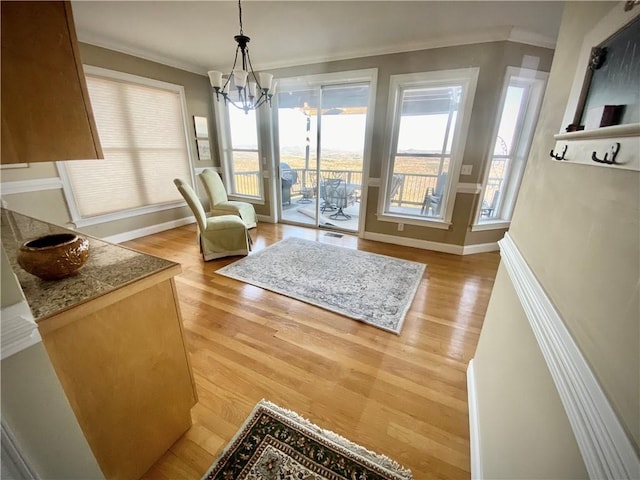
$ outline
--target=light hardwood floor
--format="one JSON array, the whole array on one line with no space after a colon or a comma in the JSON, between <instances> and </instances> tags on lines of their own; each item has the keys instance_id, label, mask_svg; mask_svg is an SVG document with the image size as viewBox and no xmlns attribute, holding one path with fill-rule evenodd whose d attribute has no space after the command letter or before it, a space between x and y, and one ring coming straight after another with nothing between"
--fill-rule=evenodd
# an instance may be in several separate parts
<instances>
[{"instance_id":1,"label":"light hardwood floor","mask_svg":"<svg viewBox=\"0 0 640 480\"><path fill-rule=\"evenodd\" d=\"M294 236L425 263L428 267L399 336L298 301L215 274L215 270L239 258L233 257L204 263L198 251L194 224L127 242L126 246L181 263L184 272L176 277L188 347L200 402L192 410L193 426L147 473L144 479L199 479L262 397L298 413L322 427L335 432L371 450L389 456L413 471L415 479L470 478L470 466L466 368L474 354L499 261L499 253L459 256L363 240L347 234L340 238L327 237L326 232L292 226L261 223L252 233L256 251L287 237Z\"/></svg>"}]
</instances>

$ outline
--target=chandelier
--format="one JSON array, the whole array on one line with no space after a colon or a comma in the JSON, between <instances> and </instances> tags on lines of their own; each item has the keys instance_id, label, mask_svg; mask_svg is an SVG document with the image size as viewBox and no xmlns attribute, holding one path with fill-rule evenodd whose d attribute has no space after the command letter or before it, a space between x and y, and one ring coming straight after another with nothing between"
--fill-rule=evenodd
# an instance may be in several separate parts
<instances>
[{"instance_id":1,"label":"chandelier","mask_svg":"<svg viewBox=\"0 0 640 480\"><path fill-rule=\"evenodd\" d=\"M243 33L241 0L238 0L240 33L233 37L237 43L234 62L231 73L225 76L226 80L223 85L223 73L218 71L209 71L208 75L212 86L215 92L217 101L220 101L220 96L224 97L225 105L229 103L247 113L251 110L254 110L266 103L270 106L273 93L270 93L273 75L266 73L259 73L257 76L252 67L248 46L250 38ZM241 68L237 68L239 51L241 55ZM232 78L236 90L234 93L231 85Z\"/></svg>"}]
</instances>

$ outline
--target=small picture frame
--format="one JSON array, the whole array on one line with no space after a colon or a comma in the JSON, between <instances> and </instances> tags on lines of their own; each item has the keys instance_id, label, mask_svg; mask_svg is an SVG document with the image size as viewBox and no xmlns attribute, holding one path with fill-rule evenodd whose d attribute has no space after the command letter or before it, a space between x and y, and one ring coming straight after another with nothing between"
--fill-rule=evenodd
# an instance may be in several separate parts
<instances>
[{"instance_id":1,"label":"small picture frame","mask_svg":"<svg viewBox=\"0 0 640 480\"><path fill-rule=\"evenodd\" d=\"M193 116L194 122L195 134L197 139L208 138L209 136L207 117L201 116Z\"/></svg>"},{"instance_id":2,"label":"small picture frame","mask_svg":"<svg viewBox=\"0 0 640 480\"><path fill-rule=\"evenodd\" d=\"M198 155L200 161L207 161L212 159L211 154L210 144L208 139L196 139Z\"/></svg>"}]
</instances>

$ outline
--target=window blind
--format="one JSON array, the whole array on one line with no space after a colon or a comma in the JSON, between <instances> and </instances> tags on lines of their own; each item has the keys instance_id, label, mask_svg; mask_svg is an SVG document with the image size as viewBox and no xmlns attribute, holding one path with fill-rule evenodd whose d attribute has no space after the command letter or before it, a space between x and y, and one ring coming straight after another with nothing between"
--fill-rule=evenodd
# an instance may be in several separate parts
<instances>
[{"instance_id":1,"label":"window blind","mask_svg":"<svg viewBox=\"0 0 640 480\"><path fill-rule=\"evenodd\" d=\"M82 218L90 217L153 205L181 201L181 197L173 182L174 177L191 178L190 167L180 92L131 82L95 76L87 75L87 85L100 139L105 156L104 160L85 160L64 162L77 208Z\"/></svg>"}]
</instances>

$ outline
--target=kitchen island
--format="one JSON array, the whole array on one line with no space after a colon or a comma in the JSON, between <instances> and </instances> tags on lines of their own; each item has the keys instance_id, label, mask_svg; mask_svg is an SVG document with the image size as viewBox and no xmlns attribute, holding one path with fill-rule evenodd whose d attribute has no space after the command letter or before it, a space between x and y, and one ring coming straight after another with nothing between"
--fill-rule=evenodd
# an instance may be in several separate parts
<instances>
[{"instance_id":1,"label":"kitchen island","mask_svg":"<svg viewBox=\"0 0 640 480\"><path fill-rule=\"evenodd\" d=\"M106 478L111 479L139 479L191 425L190 409L197 401L194 381L185 344L180 311L174 278L182 270L178 264L83 235L90 241L89 261L74 275L58 281L44 281L20 269L15 258L23 241L52 233L61 233L70 231L2 208L1 223L2 243L36 322L48 355L81 428Z\"/></svg>"}]
</instances>

